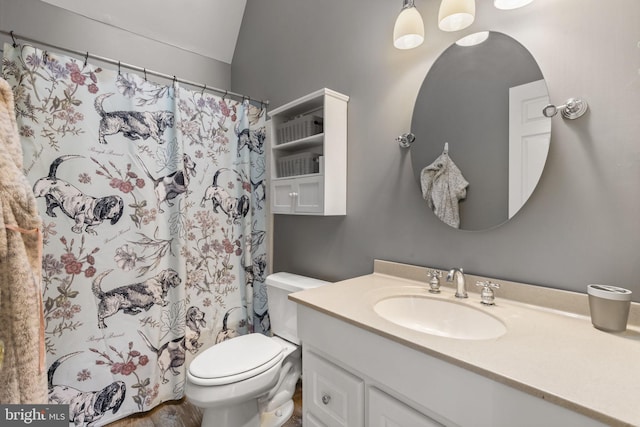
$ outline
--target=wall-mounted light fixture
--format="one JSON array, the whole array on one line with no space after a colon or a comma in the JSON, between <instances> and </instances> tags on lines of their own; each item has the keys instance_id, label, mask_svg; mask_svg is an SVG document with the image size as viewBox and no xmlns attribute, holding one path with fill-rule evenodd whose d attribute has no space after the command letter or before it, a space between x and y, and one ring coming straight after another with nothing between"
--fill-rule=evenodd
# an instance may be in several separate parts
<instances>
[{"instance_id":1,"label":"wall-mounted light fixture","mask_svg":"<svg viewBox=\"0 0 640 427\"><path fill-rule=\"evenodd\" d=\"M505 10L509 10L519 8L525 6L534 0L494 0L494 6L499 9Z\"/></svg>"},{"instance_id":2,"label":"wall-mounted light fixture","mask_svg":"<svg viewBox=\"0 0 640 427\"><path fill-rule=\"evenodd\" d=\"M444 31L457 31L468 27L474 22L475 16L475 0L442 0L439 11L438 22L439 28Z\"/></svg>"},{"instance_id":3,"label":"wall-mounted light fixture","mask_svg":"<svg viewBox=\"0 0 640 427\"><path fill-rule=\"evenodd\" d=\"M395 47L399 49L412 49L422 44L424 40L424 25L422 17L415 7L414 0L403 0L403 6L401 11L395 22L393 37Z\"/></svg>"}]
</instances>

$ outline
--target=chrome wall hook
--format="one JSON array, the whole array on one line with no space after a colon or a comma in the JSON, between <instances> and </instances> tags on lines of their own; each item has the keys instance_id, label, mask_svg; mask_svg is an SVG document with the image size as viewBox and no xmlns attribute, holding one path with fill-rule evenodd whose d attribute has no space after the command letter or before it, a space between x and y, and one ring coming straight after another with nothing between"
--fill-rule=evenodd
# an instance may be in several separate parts
<instances>
[{"instance_id":1,"label":"chrome wall hook","mask_svg":"<svg viewBox=\"0 0 640 427\"><path fill-rule=\"evenodd\" d=\"M547 105L543 109L543 115L549 118L555 116L559 110L563 118L572 120L581 117L588 110L588 106L587 102L579 98L570 98L564 105L556 106L552 104Z\"/></svg>"},{"instance_id":2,"label":"chrome wall hook","mask_svg":"<svg viewBox=\"0 0 640 427\"><path fill-rule=\"evenodd\" d=\"M409 148L411 145L415 140L415 135L411 133L403 133L403 134L397 137L396 140L402 148Z\"/></svg>"}]
</instances>

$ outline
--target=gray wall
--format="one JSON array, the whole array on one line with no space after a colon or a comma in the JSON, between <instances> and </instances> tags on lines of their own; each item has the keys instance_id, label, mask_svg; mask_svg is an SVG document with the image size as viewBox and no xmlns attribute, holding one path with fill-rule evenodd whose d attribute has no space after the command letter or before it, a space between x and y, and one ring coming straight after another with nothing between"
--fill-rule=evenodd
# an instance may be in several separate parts
<instances>
[{"instance_id":1,"label":"gray wall","mask_svg":"<svg viewBox=\"0 0 640 427\"><path fill-rule=\"evenodd\" d=\"M101 56L198 83L225 90L230 88L231 76L231 66L223 62L211 59L104 24L37 0L0 0L0 30L11 31L31 39L40 40L53 45ZM0 50L4 42L12 42L9 37L0 34ZM149 76L149 79L161 82L161 79ZM92 60L94 64L100 62Z\"/></svg>"},{"instance_id":2,"label":"gray wall","mask_svg":"<svg viewBox=\"0 0 640 427\"><path fill-rule=\"evenodd\" d=\"M477 1L477 19L471 28L454 34L437 31L436 20L439 0L415 0L426 22L426 43L409 52L393 49L391 39L393 23L401 7L401 0L249 0L232 67L232 89L270 100L273 108L324 86L349 95L348 210L346 217L276 216L274 224L274 271L284 270L334 281L372 272L373 258L444 268L462 266L470 273L583 292L589 283L603 283L631 288L640 302L640 52L639 48L640 4L637 0L538 0L521 10L497 11L490 1ZM541 181L525 207L506 224L486 232L468 232L452 229L437 219L424 203L413 175L409 153L400 149L393 139L410 128L413 106L421 84L435 58L460 36L486 29L504 32L522 43L535 56L547 81L552 102L560 104L570 97L586 98L592 110L579 121L564 121L558 116L553 119L551 149Z\"/></svg>"}]
</instances>

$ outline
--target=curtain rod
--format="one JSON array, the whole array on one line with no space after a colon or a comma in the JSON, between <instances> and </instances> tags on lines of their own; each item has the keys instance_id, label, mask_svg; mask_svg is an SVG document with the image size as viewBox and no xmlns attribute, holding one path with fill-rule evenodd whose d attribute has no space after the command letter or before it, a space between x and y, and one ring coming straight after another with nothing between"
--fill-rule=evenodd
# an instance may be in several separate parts
<instances>
[{"instance_id":1,"label":"curtain rod","mask_svg":"<svg viewBox=\"0 0 640 427\"><path fill-rule=\"evenodd\" d=\"M206 90L212 91L224 94L223 97L230 96L243 99L247 99L251 102L259 103L262 106L269 106L269 101L254 99L248 96L230 91L208 86L207 85L179 78L174 75L170 75L119 61L109 58L97 55L66 48L38 40L19 35L12 31L8 31L0 30L0 34L11 37L14 48L17 44L16 38L30 43L34 43L60 50L89 59L90 58L118 66L118 68L124 67L136 71L144 73L146 78L147 74L190 85Z\"/></svg>"}]
</instances>

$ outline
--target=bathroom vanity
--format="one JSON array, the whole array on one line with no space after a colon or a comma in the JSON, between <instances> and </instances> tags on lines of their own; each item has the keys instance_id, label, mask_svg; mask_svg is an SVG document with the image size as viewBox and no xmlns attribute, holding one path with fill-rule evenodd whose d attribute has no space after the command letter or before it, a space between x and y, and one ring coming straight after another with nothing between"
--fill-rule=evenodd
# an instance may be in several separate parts
<instances>
[{"instance_id":1,"label":"bathroom vanity","mask_svg":"<svg viewBox=\"0 0 640 427\"><path fill-rule=\"evenodd\" d=\"M612 335L595 329L590 322L586 295L502 281L494 306L482 306L474 283L487 279L466 274L469 299L455 299L452 287L443 281L440 295L428 293L426 268L376 261L373 273L289 296L298 304L298 328L303 347L303 409L305 426L403 426L410 427L448 425L473 426L592 426L640 424L640 406L637 401L640 391L640 330L638 326L638 304L633 303L628 331ZM469 324L469 334L454 337L455 331L428 333L403 321L395 321L393 312L382 315L374 308L382 301L414 298L459 306L460 313L470 310L474 315L490 317L505 327L491 338L483 337L483 328ZM412 314L397 312L398 319Z\"/></svg>"}]
</instances>

